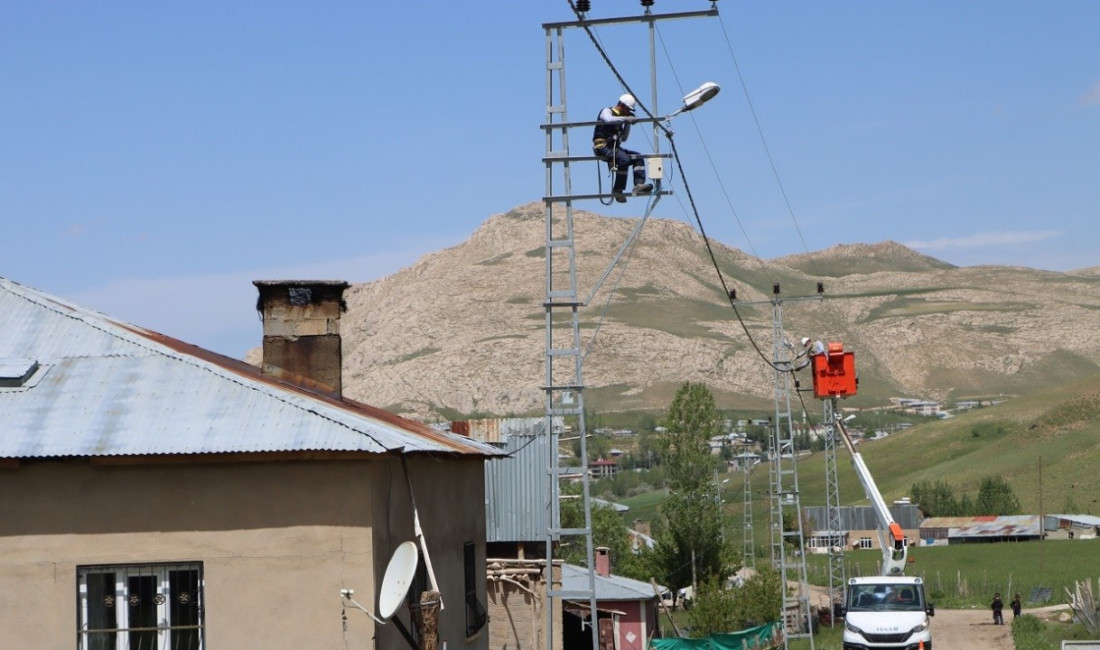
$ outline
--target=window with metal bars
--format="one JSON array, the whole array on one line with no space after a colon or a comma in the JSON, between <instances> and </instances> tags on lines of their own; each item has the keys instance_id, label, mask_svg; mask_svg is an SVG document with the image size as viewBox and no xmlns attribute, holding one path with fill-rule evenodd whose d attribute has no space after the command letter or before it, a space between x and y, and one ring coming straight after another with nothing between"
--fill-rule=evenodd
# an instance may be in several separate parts
<instances>
[{"instance_id":1,"label":"window with metal bars","mask_svg":"<svg viewBox=\"0 0 1100 650\"><path fill-rule=\"evenodd\" d=\"M95 566L77 567L78 605L78 649L83 650L200 650L204 648L202 563L187 563Z\"/></svg>"}]
</instances>

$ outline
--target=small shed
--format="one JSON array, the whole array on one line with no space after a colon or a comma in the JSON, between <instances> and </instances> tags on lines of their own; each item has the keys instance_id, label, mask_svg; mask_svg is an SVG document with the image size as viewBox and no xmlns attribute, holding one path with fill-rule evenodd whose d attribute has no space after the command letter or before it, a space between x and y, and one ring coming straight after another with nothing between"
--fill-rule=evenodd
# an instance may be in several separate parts
<instances>
[{"instance_id":1,"label":"small shed","mask_svg":"<svg viewBox=\"0 0 1100 650\"><path fill-rule=\"evenodd\" d=\"M643 650L648 647L649 639L660 636L658 621L659 597L651 584L610 573L610 564L606 549L597 549L596 562L595 590L601 645L607 642L609 634L614 640L613 647L619 650ZM563 617L563 639L566 648L584 646L590 639L587 625L591 618L588 602L569 601L564 605L567 615ZM583 567L564 563L562 567L562 586L564 591L583 591L588 589L589 571ZM666 588L658 585L658 592L666 592Z\"/></svg>"}]
</instances>

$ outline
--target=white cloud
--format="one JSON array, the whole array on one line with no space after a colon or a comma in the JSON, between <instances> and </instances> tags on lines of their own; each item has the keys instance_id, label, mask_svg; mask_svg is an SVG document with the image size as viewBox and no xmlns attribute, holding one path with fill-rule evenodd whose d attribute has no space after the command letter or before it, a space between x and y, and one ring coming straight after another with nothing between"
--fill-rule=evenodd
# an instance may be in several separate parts
<instances>
[{"instance_id":1,"label":"white cloud","mask_svg":"<svg viewBox=\"0 0 1100 650\"><path fill-rule=\"evenodd\" d=\"M944 237L931 240L915 240L903 243L909 247L915 249L929 251L936 251L952 249L1013 245L1038 242L1047 240L1060 236L1064 232L1057 230L1044 230L1042 231L1013 231L977 233L961 237Z\"/></svg>"},{"instance_id":2,"label":"white cloud","mask_svg":"<svg viewBox=\"0 0 1100 650\"><path fill-rule=\"evenodd\" d=\"M1100 82L1098 82L1080 98L1079 103L1085 106L1100 106Z\"/></svg>"}]
</instances>

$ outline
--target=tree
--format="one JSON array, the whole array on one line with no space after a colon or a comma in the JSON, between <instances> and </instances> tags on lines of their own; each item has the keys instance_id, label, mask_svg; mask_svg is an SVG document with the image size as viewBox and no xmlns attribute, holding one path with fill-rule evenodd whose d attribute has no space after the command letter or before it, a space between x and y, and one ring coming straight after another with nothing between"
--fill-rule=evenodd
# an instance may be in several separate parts
<instances>
[{"instance_id":1,"label":"tree","mask_svg":"<svg viewBox=\"0 0 1100 650\"><path fill-rule=\"evenodd\" d=\"M959 499L958 506L958 516L973 516L977 514L977 509L975 504L969 495L970 494L963 493Z\"/></svg>"},{"instance_id":2,"label":"tree","mask_svg":"<svg viewBox=\"0 0 1100 650\"><path fill-rule=\"evenodd\" d=\"M735 591L723 589L723 581L717 577L712 577L700 585L699 593L696 594L691 608L688 612L688 622L693 638L704 638L717 633L727 633L737 631L733 623L734 615L737 608Z\"/></svg>"},{"instance_id":3,"label":"tree","mask_svg":"<svg viewBox=\"0 0 1100 650\"><path fill-rule=\"evenodd\" d=\"M612 564L612 571L616 574L647 582L654 572L650 565L650 558L646 549L634 552L629 530L619 514L612 507L594 506L591 513L592 525L593 548L607 547ZM581 486L569 486L563 490L563 495L579 497L562 500L561 510L562 526L569 528L579 528L584 526L584 516L580 497ZM564 562L580 566L587 567L587 551L583 544L579 542L562 547L561 556Z\"/></svg>"},{"instance_id":4,"label":"tree","mask_svg":"<svg viewBox=\"0 0 1100 650\"><path fill-rule=\"evenodd\" d=\"M779 620L783 604L780 573L771 567L763 566L740 586L732 589L723 588L724 580L714 577L702 584L688 615L692 638L702 638L717 633L734 632Z\"/></svg>"},{"instance_id":5,"label":"tree","mask_svg":"<svg viewBox=\"0 0 1100 650\"><path fill-rule=\"evenodd\" d=\"M1012 515L1019 514L1021 510L1019 501L1010 485L1001 476L990 476L982 479L980 484L977 502L977 515Z\"/></svg>"},{"instance_id":6,"label":"tree","mask_svg":"<svg viewBox=\"0 0 1100 650\"><path fill-rule=\"evenodd\" d=\"M723 579L736 564L736 554L723 542L721 530L721 515L712 476L717 462L710 452L709 441L719 430L719 417L712 395L705 385L687 382L679 389L671 405L664 425L667 431L661 436L661 459L666 470L669 494L659 508L665 520L665 528L658 536L654 560L668 586L676 591L697 581L704 582L713 577Z\"/></svg>"},{"instance_id":7,"label":"tree","mask_svg":"<svg viewBox=\"0 0 1100 650\"><path fill-rule=\"evenodd\" d=\"M754 575L747 579L738 590L738 595L735 601L737 606L732 617L740 630L778 620L783 609L783 592L781 586L781 574L773 568L766 566L760 566Z\"/></svg>"},{"instance_id":8,"label":"tree","mask_svg":"<svg viewBox=\"0 0 1100 650\"><path fill-rule=\"evenodd\" d=\"M926 480L912 485L910 492L913 501L919 505L925 516L932 517L958 516L962 515L958 501L952 488L943 480L933 482Z\"/></svg>"},{"instance_id":9,"label":"tree","mask_svg":"<svg viewBox=\"0 0 1100 650\"><path fill-rule=\"evenodd\" d=\"M687 382L677 392L670 407L664 424L666 431L661 437L661 458L667 469L671 488L680 491L705 491L709 485L712 470L716 464L710 453L709 440L719 433L719 415L715 407L713 396L704 384Z\"/></svg>"}]
</instances>

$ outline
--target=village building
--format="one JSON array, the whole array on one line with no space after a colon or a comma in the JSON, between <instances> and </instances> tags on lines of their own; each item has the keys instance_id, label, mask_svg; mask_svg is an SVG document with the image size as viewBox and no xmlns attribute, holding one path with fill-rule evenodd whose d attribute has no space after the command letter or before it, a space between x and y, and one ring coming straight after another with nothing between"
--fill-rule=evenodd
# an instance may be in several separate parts
<instances>
[{"instance_id":1,"label":"village building","mask_svg":"<svg viewBox=\"0 0 1100 650\"><path fill-rule=\"evenodd\" d=\"M487 604L489 648L546 649L547 643L546 627L548 617L553 621L553 649L562 649L562 609L560 601L556 601L550 613L545 607L547 590L547 533L550 526L548 502L552 482L546 470L556 449L553 443L557 438L546 431L548 418L516 418L472 420L449 423L450 429L496 447L506 455L485 463L485 499ZM550 567L554 588L560 588L561 564L559 560ZM560 418L554 418L553 425L559 434L565 430Z\"/></svg>"},{"instance_id":2,"label":"village building","mask_svg":"<svg viewBox=\"0 0 1100 650\"><path fill-rule=\"evenodd\" d=\"M596 574L594 578L601 646L618 650L644 650L649 647L649 639L660 636L658 622L659 592L668 590L659 586L654 591L654 586L648 583L612 574L609 550L601 547L595 550ZM563 590L583 590L587 588L589 577L588 568L567 564L563 568ZM567 648L587 646L591 638L584 627L574 627L565 629L563 636ZM574 612L580 619L588 616L589 603L567 602L565 607L568 612Z\"/></svg>"},{"instance_id":3,"label":"village building","mask_svg":"<svg viewBox=\"0 0 1100 650\"><path fill-rule=\"evenodd\" d=\"M404 542L414 542L419 552L411 587L392 617L419 636L413 613L435 619L439 638L449 648L489 649L486 633L484 464L501 452L469 438L436 430L342 396L339 321L344 283L257 283L264 326L264 362L260 369L81 307L5 279L0 279L0 572L0 631L6 648L142 649L407 647L397 624L378 624L357 608L377 614L379 589L393 553Z\"/></svg>"},{"instance_id":4,"label":"village building","mask_svg":"<svg viewBox=\"0 0 1100 650\"><path fill-rule=\"evenodd\" d=\"M1039 540L1042 536L1042 521L1038 515L1004 515L999 516L929 517L921 523L919 533L924 545L936 545Z\"/></svg>"},{"instance_id":5,"label":"village building","mask_svg":"<svg viewBox=\"0 0 1100 650\"><path fill-rule=\"evenodd\" d=\"M588 464L590 475L593 479L608 478L614 478L618 473L620 468L616 459L612 458L601 458L594 461L590 461Z\"/></svg>"},{"instance_id":6,"label":"village building","mask_svg":"<svg viewBox=\"0 0 1100 650\"><path fill-rule=\"evenodd\" d=\"M547 418L514 418L497 420L475 420L450 423L450 429L496 446L508 456L486 462L487 590L490 648L545 650L547 644L546 625L552 620L554 650L590 643L590 602L554 599L551 612L547 612L547 566L551 479L548 471L558 435L565 430L557 417L547 432ZM619 650L644 649L646 640L658 632L656 614L659 598L650 585L611 574L611 559L606 549L596 549L596 581L597 621L601 642ZM554 589L577 592L587 590L588 569L555 561L550 566ZM608 507L621 514L629 508L593 498L593 507Z\"/></svg>"},{"instance_id":7,"label":"village building","mask_svg":"<svg viewBox=\"0 0 1100 650\"><path fill-rule=\"evenodd\" d=\"M1044 516L1044 524L1045 536L1049 539L1096 539L1100 534L1100 517L1092 515L1072 514L1052 514Z\"/></svg>"},{"instance_id":8,"label":"village building","mask_svg":"<svg viewBox=\"0 0 1100 650\"><path fill-rule=\"evenodd\" d=\"M822 506L803 507L804 516L811 523L811 533L806 543L811 553L827 553L831 547L838 547L849 550L874 549L882 550L879 535L880 525L873 507L869 506L843 506L839 508L840 529L834 531L830 530L826 508ZM896 503L888 507L892 517L903 529L909 544L917 544L919 537L922 517L918 504Z\"/></svg>"}]
</instances>

